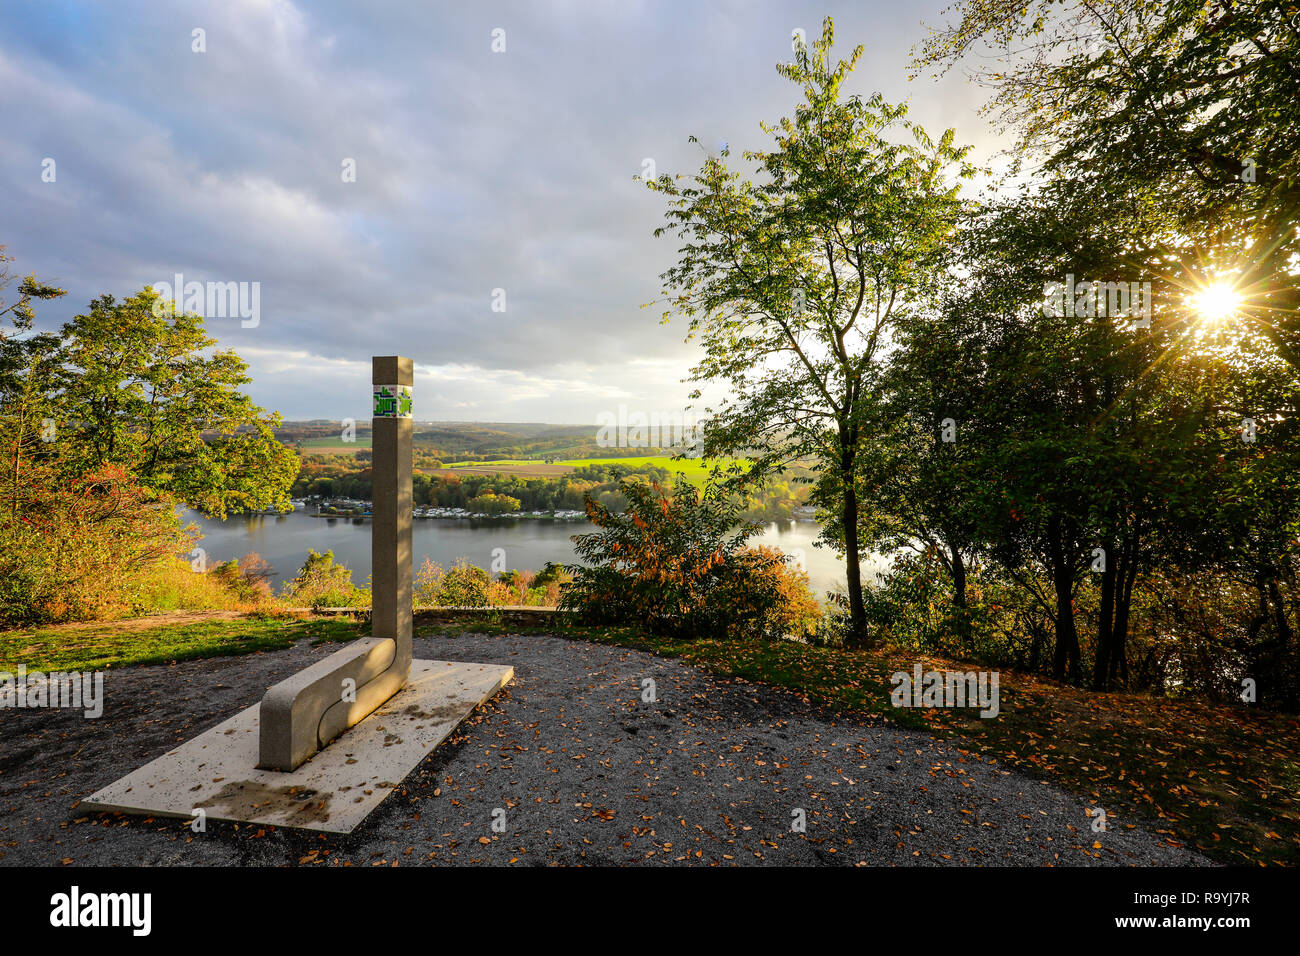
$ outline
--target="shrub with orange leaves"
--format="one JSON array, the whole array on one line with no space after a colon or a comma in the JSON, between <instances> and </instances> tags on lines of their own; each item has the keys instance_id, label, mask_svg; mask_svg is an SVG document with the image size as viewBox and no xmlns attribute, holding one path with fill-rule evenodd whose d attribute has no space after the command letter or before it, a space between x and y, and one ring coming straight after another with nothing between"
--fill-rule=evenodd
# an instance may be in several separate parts
<instances>
[{"instance_id":1,"label":"shrub with orange leaves","mask_svg":"<svg viewBox=\"0 0 1300 956\"><path fill-rule=\"evenodd\" d=\"M737 507L720 487L710 484L703 491L683 482L668 496L658 484L628 478L620 482L620 492L627 502L627 511L618 514L588 496L585 511L599 531L574 537L576 550L586 564L566 567L574 579L562 588L560 605L587 623L634 624L671 636L772 637L793 632L801 636L815 629L821 610L808 588L807 579L788 567L782 554L773 548L747 548L746 542L759 528L739 522Z\"/></svg>"},{"instance_id":2,"label":"shrub with orange leaves","mask_svg":"<svg viewBox=\"0 0 1300 956\"><path fill-rule=\"evenodd\" d=\"M120 466L105 466L73 480L62 479L51 465L37 457L20 457L10 444L8 458L13 472L0 500L0 621L9 624L29 624L121 616L136 610L153 567L190 548L193 538L182 528L170 503L144 491Z\"/></svg>"},{"instance_id":3,"label":"shrub with orange leaves","mask_svg":"<svg viewBox=\"0 0 1300 956\"><path fill-rule=\"evenodd\" d=\"M814 639L817 635L825 612L811 589L808 573L790 564L781 550L765 545L743 548L736 556L736 561L744 566L742 572L726 579L719 598L730 618L738 620L761 621L764 633L780 635L792 635L802 639Z\"/></svg>"}]
</instances>

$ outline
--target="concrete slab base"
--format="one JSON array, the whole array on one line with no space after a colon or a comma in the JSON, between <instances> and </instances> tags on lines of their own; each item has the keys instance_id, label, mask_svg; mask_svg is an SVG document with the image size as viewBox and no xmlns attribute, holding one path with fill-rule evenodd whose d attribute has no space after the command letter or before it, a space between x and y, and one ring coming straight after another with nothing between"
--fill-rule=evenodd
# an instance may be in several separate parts
<instances>
[{"instance_id":1,"label":"concrete slab base","mask_svg":"<svg viewBox=\"0 0 1300 956\"><path fill-rule=\"evenodd\" d=\"M81 801L79 809L193 818L198 808L211 820L255 823L345 834L359 825L411 771L477 707L504 687L514 676L510 666L426 660L414 660L407 685L382 706L291 773L258 769L260 703L256 704Z\"/></svg>"}]
</instances>

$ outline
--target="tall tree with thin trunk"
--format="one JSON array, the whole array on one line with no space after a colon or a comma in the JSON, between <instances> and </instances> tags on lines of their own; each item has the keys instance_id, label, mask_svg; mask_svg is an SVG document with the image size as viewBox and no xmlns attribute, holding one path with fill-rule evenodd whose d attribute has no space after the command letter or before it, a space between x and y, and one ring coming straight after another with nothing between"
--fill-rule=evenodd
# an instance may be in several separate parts
<instances>
[{"instance_id":1,"label":"tall tree with thin trunk","mask_svg":"<svg viewBox=\"0 0 1300 956\"><path fill-rule=\"evenodd\" d=\"M747 475L754 479L798 460L816 460L821 473L820 499L832 514L825 536L846 555L851 641L864 637L856 478L858 448L890 328L927 296L938 259L962 206L955 179L973 174L950 129L936 142L881 97L842 96L842 88L864 49L832 65L833 23L826 18L821 39L796 48L794 61L776 69L802 89L805 98L792 117L761 128L776 139L772 150L745 152L761 180L754 183L728 167L729 151L710 157L691 179L662 175L646 183L669 198L668 223L654 234L674 233L682 242L677 263L663 274L668 319L674 314L689 317L689 340L697 340L705 351L690 380L724 385L728 394L710 414L701 449L708 456L745 455L752 463Z\"/></svg>"}]
</instances>

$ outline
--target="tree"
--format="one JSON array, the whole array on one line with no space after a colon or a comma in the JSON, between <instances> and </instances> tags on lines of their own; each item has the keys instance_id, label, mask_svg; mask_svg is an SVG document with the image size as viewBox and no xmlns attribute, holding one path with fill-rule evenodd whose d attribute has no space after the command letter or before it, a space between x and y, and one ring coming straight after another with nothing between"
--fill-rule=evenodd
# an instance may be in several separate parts
<instances>
[{"instance_id":1,"label":"tree","mask_svg":"<svg viewBox=\"0 0 1300 956\"><path fill-rule=\"evenodd\" d=\"M1244 316L1258 327L1295 371L1300 371L1300 243L1300 126L1293 118L1300 95L1300 34L1294 4L1257 0L959 0L957 22L935 32L914 52L915 72L947 69L983 42L996 54L979 58L974 77L995 90L987 109L1021 134L1017 157L1046 157L1045 172L1058 175L1100 216L1122 206L1152 208L1164 219L1163 250L1178 263L1168 274L1189 290L1223 274L1246 296Z\"/></svg>"},{"instance_id":2,"label":"tree","mask_svg":"<svg viewBox=\"0 0 1300 956\"><path fill-rule=\"evenodd\" d=\"M0 330L0 459L3 463L0 491L0 619L12 623L35 623L127 612L138 599L147 569L161 557L188 548L190 539L170 511L155 508L124 469L111 465L72 475L60 466L55 405L49 382L59 369L58 336L34 332L33 299L51 300L65 294L30 275L20 282L16 301L0 301L0 317L9 324ZM0 248L0 290L15 281L5 264L12 261Z\"/></svg>"},{"instance_id":3,"label":"tree","mask_svg":"<svg viewBox=\"0 0 1300 956\"><path fill-rule=\"evenodd\" d=\"M67 291L39 282L34 274L30 274L19 282L17 299L9 303L0 297L0 319L5 319L12 325L11 329L0 328L0 400L10 402L17 393L24 391L33 363L54 348L57 338L49 333L31 334L34 318L32 299L51 300L65 295ZM0 243L0 291L12 284L17 278L5 264L14 261L13 257L5 255L5 246Z\"/></svg>"},{"instance_id":4,"label":"tree","mask_svg":"<svg viewBox=\"0 0 1300 956\"><path fill-rule=\"evenodd\" d=\"M61 460L68 471L82 474L112 463L126 468L142 486L161 496L172 496L207 514L223 518L229 511L288 506L288 492L298 472L298 457L273 437L281 418L258 407L239 389L250 381L246 365L233 350L210 350L217 342L205 333L201 316L155 310L159 295L148 288L122 302L107 294L92 302L89 310L63 326L51 388L58 411Z\"/></svg>"},{"instance_id":5,"label":"tree","mask_svg":"<svg viewBox=\"0 0 1300 956\"><path fill-rule=\"evenodd\" d=\"M47 333L32 333L34 318L32 299L50 300L63 296L66 291L39 282L34 274L29 274L18 285L18 298L10 303L0 297L0 318L8 321L10 328L0 327L0 414L9 446L5 461L5 500L12 513L16 513L20 503L25 461L33 456L49 458L49 445L52 438L50 396L45 386L56 367L57 337ZM16 277L5 264L15 260L4 254L4 246L0 244L0 291L12 284Z\"/></svg>"},{"instance_id":6,"label":"tree","mask_svg":"<svg viewBox=\"0 0 1300 956\"><path fill-rule=\"evenodd\" d=\"M905 107L887 105L880 96L840 98L842 86L864 50L858 45L848 60L830 65L834 23L827 17L820 40L796 50L794 63L777 65L778 72L801 87L805 98L793 117L762 128L777 140L773 150L744 153L766 180L757 185L728 168L729 150L710 157L686 185L665 174L647 184L669 198L668 223L654 234L675 233L682 241L678 263L662 275L669 311L690 317L688 339L699 340L705 355L692 371L691 381L725 383L731 393L713 413L704 434L703 453L709 457L747 454L753 461L748 478L755 481L797 459L814 459L821 465L823 497L832 501L838 520L829 541L846 554L851 639L860 641L864 633L856 472L864 409L873 396L875 368L892 324L926 294L934 267L961 205L949 174L971 175L950 129L935 144L922 128L905 120Z\"/></svg>"},{"instance_id":7,"label":"tree","mask_svg":"<svg viewBox=\"0 0 1300 956\"><path fill-rule=\"evenodd\" d=\"M1132 279L1128 263L1142 236L1141 221L1096 223L1078 215L1068 195L1052 187L1010 202L991 205L969 219L955 245L942 303L931 315L900 322L888 373L882 378L881 427L862 455L865 508L864 537L894 547L913 545L941 556L954 588L954 606L962 612L966 554L996 561L1055 620L1054 676L1081 682L1083 661L1076 623L1076 597L1088 578L1098 594L1093 682L1110 687L1123 673L1133 591L1140 573L1159 562L1187 559L1187 527L1209 523L1217 499L1203 481L1218 449L1211 371L1241 375L1198 343L1198 330L1163 282L1153 282L1149 311L1117 316L1091 281ZM1044 297L1045 280L1077 273L1081 294L1075 315L1050 308Z\"/></svg>"},{"instance_id":8,"label":"tree","mask_svg":"<svg viewBox=\"0 0 1300 956\"><path fill-rule=\"evenodd\" d=\"M962 647L972 649L966 575L978 552L977 510L971 500L981 482L997 481L996 476L982 473L981 440L985 437L972 418L987 397L983 390L987 357L983 339L958 323L967 312L952 306L936 313L912 317L898 324L895 335L897 347L881 380L881 398L870 411L870 422L858 453L859 534L864 546L886 554L908 549L931 554L942 566L951 584L952 617Z\"/></svg>"},{"instance_id":9,"label":"tree","mask_svg":"<svg viewBox=\"0 0 1300 956\"><path fill-rule=\"evenodd\" d=\"M516 512L520 509L520 500L510 496L495 493L489 490L470 499L467 503L467 507L471 511L493 515Z\"/></svg>"},{"instance_id":10,"label":"tree","mask_svg":"<svg viewBox=\"0 0 1300 956\"><path fill-rule=\"evenodd\" d=\"M295 577L287 583L283 595L285 600L317 608L334 606L363 607L369 604L371 597L369 589L357 588L352 581L352 573L347 567L335 563L333 551L320 553L310 549L307 558Z\"/></svg>"},{"instance_id":11,"label":"tree","mask_svg":"<svg viewBox=\"0 0 1300 956\"><path fill-rule=\"evenodd\" d=\"M1255 595L1254 607L1244 616L1244 630L1234 649L1257 684L1257 702L1262 706L1300 708L1300 645L1293 622L1296 611L1297 567L1300 563L1300 482L1300 421L1297 417L1293 372L1266 349L1252 330L1224 329L1223 355L1208 377L1205 389L1209 421L1203 465L1190 476L1189 497L1196 498L1183 531L1178 566L1188 576L1210 572L1225 592L1237 584Z\"/></svg>"}]
</instances>

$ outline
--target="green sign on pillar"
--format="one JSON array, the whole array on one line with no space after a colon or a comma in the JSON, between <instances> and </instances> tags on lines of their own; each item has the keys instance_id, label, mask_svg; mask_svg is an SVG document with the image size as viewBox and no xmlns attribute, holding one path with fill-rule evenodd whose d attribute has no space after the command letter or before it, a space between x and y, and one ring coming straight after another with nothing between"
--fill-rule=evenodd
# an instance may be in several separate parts
<instances>
[{"instance_id":1,"label":"green sign on pillar","mask_svg":"<svg viewBox=\"0 0 1300 956\"><path fill-rule=\"evenodd\" d=\"M373 418L397 418L410 419L412 415L412 387L408 385L377 385L373 389Z\"/></svg>"}]
</instances>

